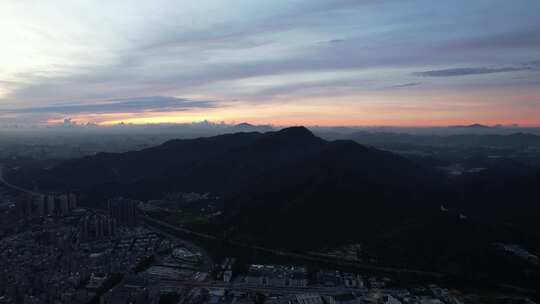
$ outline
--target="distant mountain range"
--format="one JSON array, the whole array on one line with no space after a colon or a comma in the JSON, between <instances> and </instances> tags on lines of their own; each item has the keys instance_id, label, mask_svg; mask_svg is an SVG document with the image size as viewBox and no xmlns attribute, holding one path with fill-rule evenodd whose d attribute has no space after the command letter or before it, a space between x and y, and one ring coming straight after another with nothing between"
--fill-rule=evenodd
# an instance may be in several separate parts
<instances>
[{"instance_id":1,"label":"distant mountain range","mask_svg":"<svg viewBox=\"0 0 540 304\"><path fill-rule=\"evenodd\" d=\"M337 243L365 232L379 230L395 221L403 221L405 214L413 215L416 209L428 203L437 185L434 181L443 179L443 175L397 155L361 145L352 141L326 141L313 135L311 131L303 127L292 127L277 131L264 133L250 132L222 135L213 137L170 141L153 148L124 153L105 153L65 162L51 169L23 172L16 178L19 184L33 184L48 189L79 189L95 197L121 195L147 199L158 198L169 192L182 191L208 192L224 197L228 206L227 220L234 226L238 226L273 244L292 245L296 237L302 238L304 245L312 245L316 240L309 237L325 238L325 243ZM280 240L278 235L290 228L290 238ZM322 220L333 224L328 227L319 224ZM352 230L348 227L362 227L363 232ZM278 228L273 227L272 221L281 223Z\"/></svg>"},{"instance_id":2,"label":"distant mountain range","mask_svg":"<svg viewBox=\"0 0 540 304\"><path fill-rule=\"evenodd\" d=\"M501 134L467 134L445 135L434 135L414 134L391 132L380 132L359 131L348 134L337 136L329 133L326 137L330 138L335 137L351 139L363 144L369 145L386 144L409 144L420 145L443 146L480 147L514 148L533 147L540 147L540 135L524 133L516 133L503 135Z\"/></svg>"},{"instance_id":3,"label":"distant mountain range","mask_svg":"<svg viewBox=\"0 0 540 304\"><path fill-rule=\"evenodd\" d=\"M466 128L477 129L481 129L490 128L490 126L485 125L477 123L473 123L475 124L465 125L461 125L451 126L449 127L460 128Z\"/></svg>"},{"instance_id":4,"label":"distant mountain range","mask_svg":"<svg viewBox=\"0 0 540 304\"><path fill-rule=\"evenodd\" d=\"M248 123L244 122L235 125L230 128L237 130L245 132L247 131L251 131L266 132L273 131L273 127L269 125L255 125Z\"/></svg>"},{"instance_id":5,"label":"distant mountain range","mask_svg":"<svg viewBox=\"0 0 540 304\"><path fill-rule=\"evenodd\" d=\"M65 162L51 169L34 172L33 183L48 188L85 188L106 183L129 184L148 182L159 182L167 188L228 193L244 188L246 184L254 184L263 179L268 179L274 175L278 176L277 181L283 181L281 175L290 175L305 176L318 173L313 171L318 167L326 166L327 171L342 175L354 172L361 179L382 179L378 182L400 181L407 184L413 181L408 178L436 174L394 154L363 146L352 141L326 141L313 135L311 131L303 127L292 127L277 131L264 133L254 132L244 132L204 138L173 140L152 148L123 153L102 153Z\"/></svg>"},{"instance_id":6,"label":"distant mountain range","mask_svg":"<svg viewBox=\"0 0 540 304\"><path fill-rule=\"evenodd\" d=\"M173 140L152 148L124 153L104 153L65 162L51 169L21 170L8 178L19 185L38 186L43 189L78 189L96 202L109 196L120 195L143 199L155 199L174 191L212 193L223 198L226 208L220 226L213 228L233 238L238 237L253 243L300 250L312 250L359 242L386 263L403 263L423 268L454 272L464 275L463 268L490 273L492 266L477 263L491 257L491 244L495 242L509 242L522 244L532 250L540 250L540 232L537 216L540 212L537 197L540 176L538 172L513 172L501 170L487 170L458 178L452 178L395 154L364 146L352 140L325 141L304 127L293 127L271 132L245 132L204 138ZM516 134L508 136L451 136L452 141L459 142L499 140L525 142L536 142L537 136ZM377 135L360 132L355 135L355 141L373 143L380 136L395 136L399 139L408 138L402 135Z\"/></svg>"}]
</instances>

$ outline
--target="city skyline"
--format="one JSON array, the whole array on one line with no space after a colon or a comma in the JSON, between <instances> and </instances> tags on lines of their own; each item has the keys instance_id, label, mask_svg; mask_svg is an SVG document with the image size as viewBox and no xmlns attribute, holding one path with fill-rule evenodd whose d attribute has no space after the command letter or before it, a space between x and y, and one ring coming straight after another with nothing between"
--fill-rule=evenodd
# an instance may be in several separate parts
<instances>
[{"instance_id":1,"label":"city skyline","mask_svg":"<svg viewBox=\"0 0 540 304\"><path fill-rule=\"evenodd\" d=\"M448 3L425 1L297 1L200 1L196 2L163 0L158 2L118 1L110 3L59 1L5 1L0 4L0 119L3 123L22 124L52 124L70 122L108 125L122 123L183 123L203 120L277 125L364 126L370 125L421 126L465 125L474 123L534 126L540 126L540 40L537 14L540 4L536 1L455 1Z\"/></svg>"}]
</instances>

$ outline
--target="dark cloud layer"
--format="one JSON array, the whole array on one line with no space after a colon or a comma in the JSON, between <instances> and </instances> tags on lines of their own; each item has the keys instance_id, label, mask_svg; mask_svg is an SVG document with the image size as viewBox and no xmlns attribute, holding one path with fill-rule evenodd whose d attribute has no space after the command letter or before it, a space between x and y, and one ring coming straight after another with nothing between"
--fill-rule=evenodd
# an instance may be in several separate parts
<instances>
[{"instance_id":1,"label":"dark cloud layer","mask_svg":"<svg viewBox=\"0 0 540 304\"><path fill-rule=\"evenodd\" d=\"M398 88L411 87L420 85L422 83L416 82L410 82L412 83L407 83L401 84L390 86L390 88Z\"/></svg>"},{"instance_id":2,"label":"dark cloud layer","mask_svg":"<svg viewBox=\"0 0 540 304\"><path fill-rule=\"evenodd\" d=\"M529 66L525 66L523 67L504 67L498 68L480 67L460 68L456 68L437 70L433 70L413 73L417 76L428 77L443 77L464 76L471 75L488 74L509 72L524 71L530 70L533 68Z\"/></svg>"},{"instance_id":3,"label":"dark cloud layer","mask_svg":"<svg viewBox=\"0 0 540 304\"><path fill-rule=\"evenodd\" d=\"M516 4L503 0L466 1L335 0L259 1L240 0L229 3L203 0L193 3L189 1L157 0L151 4L116 1L104 5L96 4L80 5L67 0L59 0L53 5L33 6L24 2L11 13L14 32L4 38L8 56L0 56L1 73L0 78L0 119L17 118L26 121L34 114L40 120L78 114L167 112L222 107L216 100L239 101L228 106L227 110L210 116L215 117L242 107L276 104L284 113L287 106L317 109L343 97L347 104L334 109L345 114L365 108L375 109L386 103L400 104L399 98L418 93L428 95L437 90L430 107L441 110L458 95L473 91L493 95L509 87L529 92L536 89L540 76L538 58L540 40L537 14L540 4L538 0L523 0ZM162 96L195 96L202 101ZM462 79L458 76L488 75L492 76ZM16 37L27 37L28 44L20 43ZM28 26L38 29L37 33L24 31ZM55 7L63 7L60 19L56 13ZM515 105L515 98L509 97L506 105ZM363 104L363 96L375 96ZM427 104L416 104L416 108L426 109ZM21 63L8 68L11 61ZM158 96L136 98L130 96ZM469 115L469 108L461 113Z\"/></svg>"},{"instance_id":4,"label":"dark cloud layer","mask_svg":"<svg viewBox=\"0 0 540 304\"><path fill-rule=\"evenodd\" d=\"M151 112L170 112L179 111L196 108L211 108L216 106L216 101L196 101L188 99L159 96L153 96L151 97L143 97L109 100L105 102L86 104L53 105L44 107L35 107L7 110L0 110L0 112L9 113L26 114L24 113L41 114L54 113L71 114L90 113L94 114L113 113L128 113Z\"/></svg>"}]
</instances>

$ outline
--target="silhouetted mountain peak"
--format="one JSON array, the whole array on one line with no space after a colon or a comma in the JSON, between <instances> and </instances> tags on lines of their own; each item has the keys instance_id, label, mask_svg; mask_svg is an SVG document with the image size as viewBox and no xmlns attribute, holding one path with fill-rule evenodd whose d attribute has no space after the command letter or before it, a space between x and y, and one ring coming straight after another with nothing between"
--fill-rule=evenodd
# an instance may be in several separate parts
<instances>
[{"instance_id":1,"label":"silhouetted mountain peak","mask_svg":"<svg viewBox=\"0 0 540 304\"><path fill-rule=\"evenodd\" d=\"M232 132L268 132L273 130L273 128L269 125L255 125L245 122L243 122L230 127L229 126L229 130Z\"/></svg>"},{"instance_id":2,"label":"silhouetted mountain peak","mask_svg":"<svg viewBox=\"0 0 540 304\"><path fill-rule=\"evenodd\" d=\"M461 128L478 129L485 129L490 128L489 126L477 123L473 123L475 124L465 125L459 125L453 126L451 127L457 128Z\"/></svg>"},{"instance_id":3,"label":"silhouetted mountain peak","mask_svg":"<svg viewBox=\"0 0 540 304\"><path fill-rule=\"evenodd\" d=\"M235 126L235 127L242 128L253 128L254 126L254 125L244 122L242 123L240 123Z\"/></svg>"},{"instance_id":4,"label":"silhouetted mountain peak","mask_svg":"<svg viewBox=\"0 0 540 304\"><path fill-rule=\"evenodd\" d=\"M253 148L263 151L272 151L286 149L293 147L302 148L308 146L314 146L323 145L325 141L322 139L315 136L311 131L304 127L290 127L282 129L278 131L264 133L262 137Z\"/></svg>"},{"instance_id":5,"label":"silhouetted mountain peak","mask_svg":"<svg viewBox=\"0 0 540 304\"><path fill-rule=\"evenodd\" d=\"M264 137L262 141L269 144L272 143L278 146L285 145L305 145L321 143L325 141L315 136L311 131L306 128L302 126L296 126L294 127L290 127L279 130L280 131L266 133L265 139Z\"/></svg>"},{"instance_id":6,"label":"silhouetted mountain peak","mask_svg":"<svg viewBox=\"0 0 540 304\"><path fill-rule=\"evenodd\" d=\"M476 123L474 124L472 124L466 127L470 128L489 128L489 126L484 125Z\"/></svg>"},{"instance_id":7,"label":"silhouetted mountain peak","mask_svg":"<svg viewBox=\"0 0 540 304\"><path fill-rule=\"evenodd\" d=\"M283 136L287 136L299 138L315 138L315 136L310 130L305 127L301 126L293 126L295 127L290 127L282 129L276 132L275 131L275 135Z\"/></svg>"}]
</instances>

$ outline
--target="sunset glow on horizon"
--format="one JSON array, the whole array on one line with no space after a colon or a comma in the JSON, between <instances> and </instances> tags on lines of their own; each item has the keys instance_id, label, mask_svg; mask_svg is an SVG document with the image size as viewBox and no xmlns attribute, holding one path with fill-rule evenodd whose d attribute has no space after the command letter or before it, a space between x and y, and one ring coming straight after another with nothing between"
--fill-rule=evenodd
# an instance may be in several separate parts
<instances>
[{"instance_id":1,"label":"sunset glow on horizon","mask_svg":"<svg viewBox=\"0 0 540 304\"><path fill-rule=\"evenodd\" d=\"M501 0L455 1L448 3L423 0L405 1L302 0L298 1L184 1L162 0L150 2L116 1L104 4L91 1L24 1L8 0L0 3L0 126L12 124L59 124L67 120L82 124L112 125L121 123L140 124L187 123L204 120L231 123L247 121L254 124L326 126L442 126L471 124L540 126L540 25L537 14L540 9L540 1L520 0L519 5Z\"/></svg>"}]
</instances>

